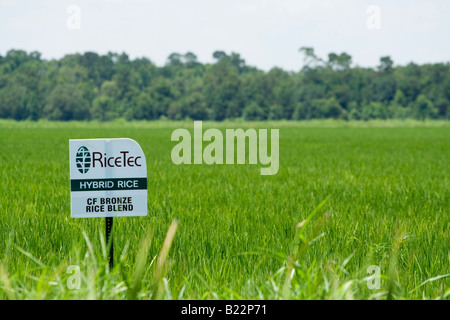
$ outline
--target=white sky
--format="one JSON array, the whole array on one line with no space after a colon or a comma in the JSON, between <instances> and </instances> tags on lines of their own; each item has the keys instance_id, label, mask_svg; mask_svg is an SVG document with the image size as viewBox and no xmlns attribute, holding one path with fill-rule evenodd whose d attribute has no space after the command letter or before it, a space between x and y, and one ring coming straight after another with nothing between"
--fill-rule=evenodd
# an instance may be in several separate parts
<instances>
[{"instance_id":1,"label":"white sky","mask_svg":"<svg viewBox=\"0 0 450 320\"><path fill-rule=\"evenodd\" d=\"M248 64L266 70L276 66L297 72L302 66L303 59L298 49L303 46L314 47L318 55L324 58L331 52L340 53L344 51L352 55L354 64L371 68L377 65L381 56L390 55L396 64L404 65L412 61L418 63L450 62L450 1L444 0L283 0L76 0L0 0L0 54L5 55L11 48L42 52L44 59L59 58L69 53L92 51L105 55L108 51L129 53L130 58L145 56L158 65L163 65L170 54L174 52L184 53L190 51L196 54L200 62L213 62L212 53L217 50L240 53ZM371 30L366 26L370 15L366 10L371 4L380 7L381 29ZM66 11L71 4L80 7L80 29L72 30L67 27L67 22L71 15Z\"/></svg>"}]
</instances>

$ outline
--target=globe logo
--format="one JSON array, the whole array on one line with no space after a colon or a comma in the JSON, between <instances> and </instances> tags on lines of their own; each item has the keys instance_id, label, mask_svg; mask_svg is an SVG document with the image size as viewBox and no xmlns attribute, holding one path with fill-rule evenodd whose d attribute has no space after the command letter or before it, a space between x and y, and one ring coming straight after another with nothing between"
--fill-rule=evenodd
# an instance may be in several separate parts
<instances>
[{"instance_id":1,"label":"globe logo","mask_svg":"<svg viewBox=\"0 0 450 320\"><path fill-rule=\"evenodd\" d=\"M81 146L78 150L76 154L76 164L78 169L80 173L84 173L83 174L88 172L91 165L91 154L86 146Z\"/></svg>"}]
</instances>

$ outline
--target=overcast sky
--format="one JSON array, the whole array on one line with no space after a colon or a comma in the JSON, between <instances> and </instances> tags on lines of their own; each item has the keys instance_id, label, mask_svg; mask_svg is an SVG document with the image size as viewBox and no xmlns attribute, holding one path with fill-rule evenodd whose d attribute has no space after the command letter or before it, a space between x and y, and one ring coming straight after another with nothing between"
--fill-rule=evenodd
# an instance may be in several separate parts
<instances>
[{"instance_id":1,"label":"overcast sky","mask_svg":"<svg viewBox=\"0 0 450 320\"><path fill-rule=\"evenodd\" d=\"M45 59L60 58L68 53L92 51L105 55L108 51L129 53L130 58L145 56L158 65L163 65L171 52L184 53L190 51L196 54L200 62L213 62L212 53L217 50L240 53L248 64L266 70L276 66L297 72L302 66L303 59L298 49L303 46L314 47L318 55L325 58L331 52L340 53L345 51L352 56L354 65L372 67L377 65L381 56L390 55L396 64L404 65L412 61L419 64L450 61L450 0L398 0L394 1L380 0L166 0L0 0L0 54L4 55L12 48L41 52ZM74 4L79 10L79 14L71 9Z\"/></svg>"}]
</instances>

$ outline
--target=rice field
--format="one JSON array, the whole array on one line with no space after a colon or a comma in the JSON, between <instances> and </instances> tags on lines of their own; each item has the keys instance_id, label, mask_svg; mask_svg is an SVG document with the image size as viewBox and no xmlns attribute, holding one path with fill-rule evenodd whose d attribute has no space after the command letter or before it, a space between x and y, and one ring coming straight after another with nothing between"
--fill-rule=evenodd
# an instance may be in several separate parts
<instances>
[{"instance_id":1,"label":"rice field","mask_svg":"<svg viewBox=\"0 0 450 320\"><path fill-rule=\"evenodd\" d=\"M177 143L170 140L173 130L183 127L192 130L192 122L45 122L24 122L0 121L0 299L450 299L450 126L449 122L389 121L360 122L328 121L296 122L205 122L204 128L279 128L280 167L276 176L262 176L259 165L176 165L171 162L171 150ZM71 219L70 212L69 139L131 137L140 144L147 158L148 184L148 217L115 217L113 230L115 266L109 270L104 234L105 219ZM72 287L74 270L79 270L80 282L77 288ZM379 277L372 277L378 269Z\"/></svg>"}]
</instances>

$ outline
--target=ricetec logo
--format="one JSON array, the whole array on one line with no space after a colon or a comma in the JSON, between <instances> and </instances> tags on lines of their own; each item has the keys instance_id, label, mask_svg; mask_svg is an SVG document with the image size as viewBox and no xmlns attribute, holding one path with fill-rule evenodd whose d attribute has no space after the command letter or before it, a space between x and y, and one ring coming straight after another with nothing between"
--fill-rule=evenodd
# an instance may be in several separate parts
<instances>
[{"instance_id":1,"label":"ricetec logo","mask_svg":"<svg viewBox=\"0 0 450 320\"><path fill-rule=\"evenodd\" d=\"M76 154L76 164L78 169L80 173L84 173L83 174L88 172L91 166L92 161L91 154L86 146L81 146L78 150Z\"/></svg>"},{"instance_id":2,"label":"ricetec logo","mask_svg":"<svg viewBox=\"0 0 450 320\"><path fill-rule=\"evenodd\" d=\"M106 153L102 154L101 152L90 152L88 148L82 145L77 151L76 156L76 164L78 169L80 173L84 174L88 172L91 167L93 168L100 167L102 168L107 167L117 167L121 168L130 167L141 167L142 165L141 161L143 157L139 156L135 157L129 155L130 151L119 151L120 155L113 157L109 157Z\"/></svg>"}]
</instances>

